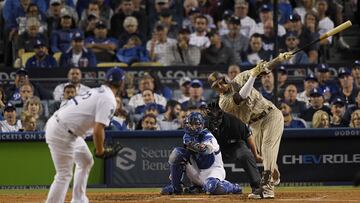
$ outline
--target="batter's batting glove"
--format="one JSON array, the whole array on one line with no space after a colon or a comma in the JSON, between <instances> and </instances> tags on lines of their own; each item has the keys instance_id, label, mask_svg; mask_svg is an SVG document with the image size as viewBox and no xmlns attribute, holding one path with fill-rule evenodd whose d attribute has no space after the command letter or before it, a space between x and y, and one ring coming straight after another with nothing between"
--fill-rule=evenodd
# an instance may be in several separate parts
<instances>
[{"instance_id":1,"label":"batter's batting glove","mask_svg":"<svg viewBox=\"0 0 360 203\"><path fill-rule=\"evenodd\" d=\"M281 62L286 61L292 58L293 57L292 52L283 52L285 53L280 53L278 57L279 58Z\"/></svg>"},{"instance_id":2,"label":"batter's batting glove","mask_svg":"<svg viewBox=\"0 0 360 203\"><path fill-rule=\"evenodd\" d=\"M117 154L123 147L119 144L121 143L117 142L107 141L109 142L105 142L104 147L104 153L101 155L97 155L95 152L95 157L103 159L106 159L111 158L117 155Z\"/></svg>"}]
</instances>

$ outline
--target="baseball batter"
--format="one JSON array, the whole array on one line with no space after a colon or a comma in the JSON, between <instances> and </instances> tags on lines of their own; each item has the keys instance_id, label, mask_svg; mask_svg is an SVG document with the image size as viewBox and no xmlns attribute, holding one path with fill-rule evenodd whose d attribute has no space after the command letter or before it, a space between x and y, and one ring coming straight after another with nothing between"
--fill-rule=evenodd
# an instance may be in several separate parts
<instances>
[{"instance_id":1,"label":"baseball batter","mask_svg":"<svg viewBox=\"0 0 360 203\"><path fill-rule=\"evenodd\" d=\"M249 195L249 198L257 199L266 198L274 198L274 183L278 182L279 174L276 162L281 138L283 131L283 117L281 111L274 106L273 103L264 98L253 86L256 77L262 73L271 71L275 67L282 62L291 58L292 56L290 52L280 53L278 57L269 62L261 62L254 68L248 71L241 72L231 81L227 81L224 75L218 72L215 72L209 75L208 80L212 88L220 94L219 106L222 110L235 116L243 122L250 125L253 131L256 147L263 159L264 171L262 175L260 188ZM276 175L276 180L271 177Z\"/></svg>"},{"instance_id":2,"label":"baseball batter","mask_svg":"<svg viewBox=\"0 0 360 203\"><path fill-rule=\"evenodd\" d=\"M105 138L104 128L108 126L114 113L116 105L115 95L119 88L124 77L124 72L118 68L113 68L108 71L106 75L106 84L98 88L91 89L84 94L77 96L70 100L63 106L48 120L45 131L46 144L48 144L56 172L54 180L50 188L46 202L49 203L64 203L67 190L72 177L72 172L74 163L76 164L73 189L72 203L85 203L90 202L86 196L86 189L88 177L91 168L93 164L93 160L92 155L84 139L87 131L93 128L93 139L96 150L96 155L100 157L106 154L104 147L104 136Z\"/></svg>"}]
</instances>

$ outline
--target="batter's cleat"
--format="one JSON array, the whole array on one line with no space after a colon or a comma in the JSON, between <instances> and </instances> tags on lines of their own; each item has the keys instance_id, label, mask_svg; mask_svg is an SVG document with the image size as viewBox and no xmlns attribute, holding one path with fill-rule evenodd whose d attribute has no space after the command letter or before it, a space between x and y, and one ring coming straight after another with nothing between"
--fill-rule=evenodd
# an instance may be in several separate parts
<instances>
[{"instance_id":1,"label":"batter's cleat","mask_svg":"<svg viewBox=\"0 0 360 203\"><path fill-rule=\"evenodd\" d=\"M179 195L183 193L182 188L180 189L182 190L175 190L175 187L174 189L173 185L170 184L168 185L163 188L162 189L160 193L162 195Z\"/></svg>"},{"instance_id":2,"label":"batter's cleat","mask_svg":"<svg viewBox=\"0 0 360 203\"><path fill-rule=\"evenodd\" d=\"M236 183L233 184L233 189L232 193L235 194L242 194L242 189L240 185Z\"/></svg>"},{"instance_id":3,"label":"batter's cleat","mask_svg":"<svg viewBox=\"0 0 360 203\"><path fill-rule=\"evenodd\" d=\"M261 180L260 184L260 188L256 189L253 193L249 194L248 197L250 199L271 199L275 197L274 192L274 185L272 181L271 180L272 176L271 175L271 171L267 170L265 171L263 171Z\"/></svg>"}]
</instances>

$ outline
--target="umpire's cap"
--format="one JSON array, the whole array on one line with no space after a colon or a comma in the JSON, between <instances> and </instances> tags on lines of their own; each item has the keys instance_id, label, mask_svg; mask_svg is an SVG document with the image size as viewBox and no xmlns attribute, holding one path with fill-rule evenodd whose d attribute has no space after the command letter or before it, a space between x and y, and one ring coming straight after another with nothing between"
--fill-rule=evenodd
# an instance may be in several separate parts
<instances>
[{"instance_id":1,"label":"umpire's cap","mask_svg":"<svg viewBox=\"0 0 360 203\"><path fill-rule=\"evenodd\" d=\"M110 69L106 72L106 76L105 77L107 82L111 83L114 84L112 83L117 83L124 80L125 78L125 71L120 68L116 67Z\"/></svg>"},{"instance_id":2,"label":"umpire's cap","mask_svg":"<svg viewBox=\"0 0 360 203\"><path fill-rule=\"evenodd\" d=\"M211 88L213 88L220 80L224 80L225 78L225 76L219 72L215 72L211 73L208 77L208 81Z\"/></svg>"}]
</instances>

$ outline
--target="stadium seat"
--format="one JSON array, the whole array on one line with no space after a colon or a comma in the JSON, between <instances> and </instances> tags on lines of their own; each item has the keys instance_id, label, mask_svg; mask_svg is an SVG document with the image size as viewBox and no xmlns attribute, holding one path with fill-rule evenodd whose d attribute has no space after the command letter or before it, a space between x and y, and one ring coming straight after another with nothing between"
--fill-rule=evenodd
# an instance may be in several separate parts
<instances>
[{"instance_id":1,"label":"stadium seat","mask_svg":"<svg viewBox=\"0 0 360 203\"><path fill-rule=\"evenodd\" d=\"M27 52L23 53L20 57L22 66L25 67L26 63L28 59L35 55L35 52Z\"/></svg>"},{"instance_id":2,"label":"stadium seat","mask_svg":"<svg viewBox=\"0 0 360 203\"><path fill-rule=\"evenodd\" d=\"M152 66L163 66L161 63L157 62L134 62L136 63L132 63L131 66L132 67L137 67Z\"/></svg>"},{"instance_id":3,"label":"stadium seat","mask_svg":"<svg viewBox=\"0 0 360 203\"><path fill-rule=\"evenodd\" d=\"M58 64L59 64L60 60L60 58L62 54L61 52L57 52L53 54L53 56Z\"/></svg>"},{"instance_id":4,"label":"stadium seat","mask_svg":"<svg viewBox=\"0 0 360 203\"><path fill-rule=\"evenodd\" d=\"M99 63L98 62L97 67L127 67L128 65L129 64L118 62L105 62L101 63Z\"/></svg>"}]
</instances>

